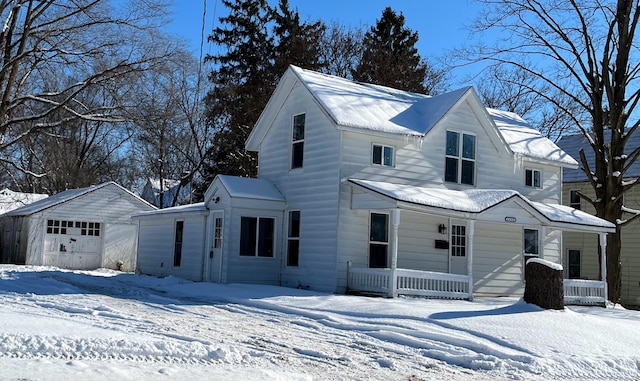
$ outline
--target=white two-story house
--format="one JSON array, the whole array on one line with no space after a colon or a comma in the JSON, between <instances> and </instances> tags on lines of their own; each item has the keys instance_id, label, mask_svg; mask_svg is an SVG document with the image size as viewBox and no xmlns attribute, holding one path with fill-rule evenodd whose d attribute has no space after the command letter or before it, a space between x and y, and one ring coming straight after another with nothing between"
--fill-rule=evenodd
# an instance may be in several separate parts
<instances>
[{"instance_id":1,"label":"white two-story house","mask_svg":"<svg viewBox=\"0 0 640 381\"><path fill-rule=\"evenodd\" d=\"M135 215L139 225L138 272L159 275L174 275L194 280L272 284L334 292L361 291L454 297L458 295L523 295L525 260L536 256L555 263L562 264L562 231L578 231L602 238L614 228L610 223L561 204L562 168L577 168L577 162L515 114L485 108L471 86L434 97L360 83L291 66L284 74L246 143L247 150L259 152L258 179L217 176L206 193L204 203Z\"/></svg>"}]
</instances>

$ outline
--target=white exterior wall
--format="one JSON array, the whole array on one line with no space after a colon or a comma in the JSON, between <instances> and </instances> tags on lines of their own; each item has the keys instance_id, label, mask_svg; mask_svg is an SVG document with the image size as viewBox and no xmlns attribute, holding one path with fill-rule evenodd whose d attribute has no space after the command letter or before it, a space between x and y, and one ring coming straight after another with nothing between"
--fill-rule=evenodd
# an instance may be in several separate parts
<instances>
[{"instance_id":1,"label":"white exterior wall","mask_svg":"<svg viewBox=\"0 0 640 381\"><path fill-rule=\"evenodd\" d=\"M98 267L105 267L117 269L116 261L121 260L125 265L124 270L133 271L135 262L135 246L137 234L136 225L130 220L130 216L137 212L151 210L150 206L114 185L108 185L91 192L25 217L26 223L21 233L20 247L23 252L22 257L26 264L37 265L49 265L68 268L91 269ZM48 219L56 220L100 222L100 238L98 259L76 257L72 252L50 251L50 255L45 259L46 224ZM59 235L60 242L69 248L71 242L64 241L65 235Z\"/></svg>"},{"instance_id":2,"label":"white exterior wall","mask_svg":"<svg viewBox=\"0 0 640 381\"><path fill-rule=\"evenodd\" d=\"M259 210L253 209L233 208L225 226L230 228L224 234L226 255L223 261L223 276L222 283L240 283L263 284L278 285L280 278L280 266L282 258L280 247L282 247L282 227L283 217L281 211L273 210ZM274 230L274 257L240 256L240 235L241 217L266 217L275 219Z\"/></svg>"},{"instance_id":3,"label":"white exterior wall","mask_svg":"<svg viewBox=\"0 0 640 381\"><path fill-rule=\"evenodd\" d=\"M509 296L520 295L524 294L523 271L522 237L523 233L522 226L516 225L476 222L475 227L473 262L474 295L479 296Z\"/></svg>"},{"instance_id":4,"label":"white exterior wall","mask_svg":"<svg viewBox=\"0 0 640 381\"><path fill-rule=\"evenodd\" d=\"M272 123L271 128L260 146L259 165L259 177L273 182L287 200L284 225L278 225L280 236L280 250L283 254L282 263L277 264L282 268L281 285L291 287L307 287L324 291L335 291L336 252L337 248L337 210L339 186L339 162L340 134L327 116L317 105L305 88L298 84L293 89ZM295 267L286 266L287 225L286 221L289 210L301 210L299 266ZM290 158L293 116L305 112L305 131L303 168L290 170Z\"/></svg>"},{"instance_id":5,"label":"white exterior wall","mask_svg":"<svg viewBox=\"0 0 640 381\"><path fill-rule=\"evenodd\" d=\"M206 238L206 214L198 212L190 213L174 213L136 217L139 222L137 265L136 272L156 276L172 276L195 281L203 281L203 265L205 253L204 249ZM180 266L173 266L174 260L175 228L176 221L184 221L181 262Z\"/></svg>"}]
</instances>

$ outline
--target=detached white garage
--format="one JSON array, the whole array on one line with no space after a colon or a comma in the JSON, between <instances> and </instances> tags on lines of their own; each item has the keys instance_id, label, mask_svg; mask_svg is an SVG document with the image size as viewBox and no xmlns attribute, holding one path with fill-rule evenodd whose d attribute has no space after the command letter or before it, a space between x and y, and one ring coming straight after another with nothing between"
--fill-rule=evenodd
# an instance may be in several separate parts
<instances>
[{"instance_id":1,"label":"detached white garage","mask_svg":"<svg viewBox=\"0 0 640 381\"><path fill-rule=\"evenodd\" d=\"M0 235L3 263L23 264L53 266L69 269L94 269L102 267L130 271L135 270L138 227L131 220L131 214L157 209L149 203L113 182L108 182L100 185L65 191L9 212L0 217Z\"/></svg>"}]
</instances>

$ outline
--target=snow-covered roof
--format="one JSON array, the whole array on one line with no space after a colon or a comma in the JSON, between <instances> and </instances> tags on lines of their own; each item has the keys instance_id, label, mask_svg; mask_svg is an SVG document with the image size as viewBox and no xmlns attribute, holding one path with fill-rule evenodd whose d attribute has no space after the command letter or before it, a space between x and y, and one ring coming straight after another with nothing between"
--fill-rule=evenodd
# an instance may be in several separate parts
<instances>
[{"instance_id":1,"label":"snow-covered roof","mask_svg":"<svg viewBox=\"0 0 640 381\"><path fill-rule=\"evenodd\" d=\"M427 133L466 92L470 91L470 87L464 88L440 95L431 97L426 95L403 91L383 86L357 82L334 76L303 69L295 66L291 66L292 70L338 126L349 127L387 133L422 136Z\"/></svg>"},{"instance_id":2,"label":"snow-covered roof","mask_svg":"<svg viewBox=\"0 0 640 381\"><path fill-rule=\"evenodd\" d=\"M590 146L586 137L582 133L578 134L563 136L557 143L562 149L578 160L580 156L579 151L583 148L588 163L593 171L595 160L595 155L593 150ZM586 175L581 168L581 163L578 169L571 169L565 168L563 172L563 182L582 182L588 180ZM628 153L640 146L640 133L635 133L629 137L625 148ZM625 177L630 178L640 177L640 161L636 161L625 173ZM604 137L605 141L610 141L611 135L611 131L604 131Z\"/></svg>"},{"instance_id":3,"label":"snow-covered roof","mask_svg":"<svg viewBox=\"0 0 640 381\"><path fill-rule=\"evenodd\" d=\"M475 98L479 107L484 108L472 87L466 87L439 95L431 96L404 91L378 85L357 82L338 77L304 69L290 65L290 70L307 89L338 127L357 129L373 132L422 137L426 135L448 112L464 99ZM486 109L487 123L494 123L508 147L516 154L535 160L546 162L552 162L565 166L574 167L578 165L576 161L516 114L492 109Z\"/></svg>"},{"instance_id":4,"label":"snow-covered roof","mask_svg":"<svg viewBox=\"0 0 640 381\"><path fill-rule=\"evenodd\" d=\"M132 219L133 218L141 216L155 215L177 213L204 213L208 211L206 207L204 201L199 203L189 204L172 207L136 213L132 215Z\"/></svg>"},{"instance_id":5,"label":"snow-covered roof","mask_svg":"<svg viewBox=\"0 0 640 381\"><path fill-rule=\"evenodd\" d=\"M112 181L87 187L68 190L56 194L11 211L5 214L5 216L27 216L49 208L72 200L105 187L112 185L116 186L136 199L154 209L155 207L139 197Z\"/></svg>"},{"instance_id":6,"label":"snow-covered roof","mask_svg":"<svg viewBox=\"0 0 640 381\"><path fill-rule=\"evenodd\" d=\"M16 192L6 188L0 191L0 215L32 203L36 201L41 200L49 196L46 194L30 193Z\"/></svg>"},{"instance_id":7,"label":"snow-covered roof","mask_svg":"<svg viewBox=\"0 0 640 381\"><path fill-rule=\"evenodd\" d=\"M523 201L549 221L553 222L589 226L614 230L615 226L609 222L579 210L566 206L554 204L548 204L531 201L515 190L502 190L476 189L460 191L454 190L429 188L377 181L354 179L349 179L350 183L355 184L361 188L392 199L398 201L435 208L467 213L479 214L509 199L516 198Z\"/></svg>"},{"instance_id":8,"label":"snow-covered roof","mask_svg":"<svg viewBox=\"0 0 640 381\"><path fill-rule=\"evenodd\" d=\"M226 175L218 175L217 177L222 183L230 195L231 197L257 199L279 201L285 201L284 197L271 181L263 179L242 177Z\"/></svg>"},{"instance_id":9,"label":"snow-covered roof","mask_svg":"<svg viewBox=\"0 0 640 381\"><path fill-rule=\"evenodd\" d=\"M526 156L530 158L545 161L551 161L563 164L566 167L574 168L578 166L578 162L569 154L559 147L549 139L545 137L537 130L532 127L525 120L515 113L488 108L487 110L498 128L514 153Z\"/></svg>"}]
</instances>

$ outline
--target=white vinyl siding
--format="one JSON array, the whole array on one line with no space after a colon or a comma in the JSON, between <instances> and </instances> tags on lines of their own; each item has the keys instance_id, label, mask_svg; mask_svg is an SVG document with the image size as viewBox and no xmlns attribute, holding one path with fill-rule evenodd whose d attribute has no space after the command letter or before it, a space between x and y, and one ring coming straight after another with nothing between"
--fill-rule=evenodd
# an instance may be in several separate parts
<instances>
[{"instance_id":1,"label":"white vinyl siding","mask_svg":"<svg viewBox=\"0 0 640 381\"><path fill-rule=\"evenodd\" d=\"M300 258L304 257L297 266L286 266L286 261L278 262L281 267L281 285L292 287L305 287L312 284L316 290L334 292L336 288L336 266L338 211L340 184L340 134L325 113L319 109L313 98L304 87L297 85L287 95L287 100L275 116L268 133L262 142L260 149L258 174L260 178L272 181L287 200L287 208L291 210L300 210L305 219L301 226ZM282 144L291 140L291 117L302 113L305 115L304 167L299 171L289 171L289 150L282 150ZM286 252L287 229L280 229L281 246L279 250ZM364 158L369 167L371 143L369 143Z\"/></svg>"}]
</instances>

